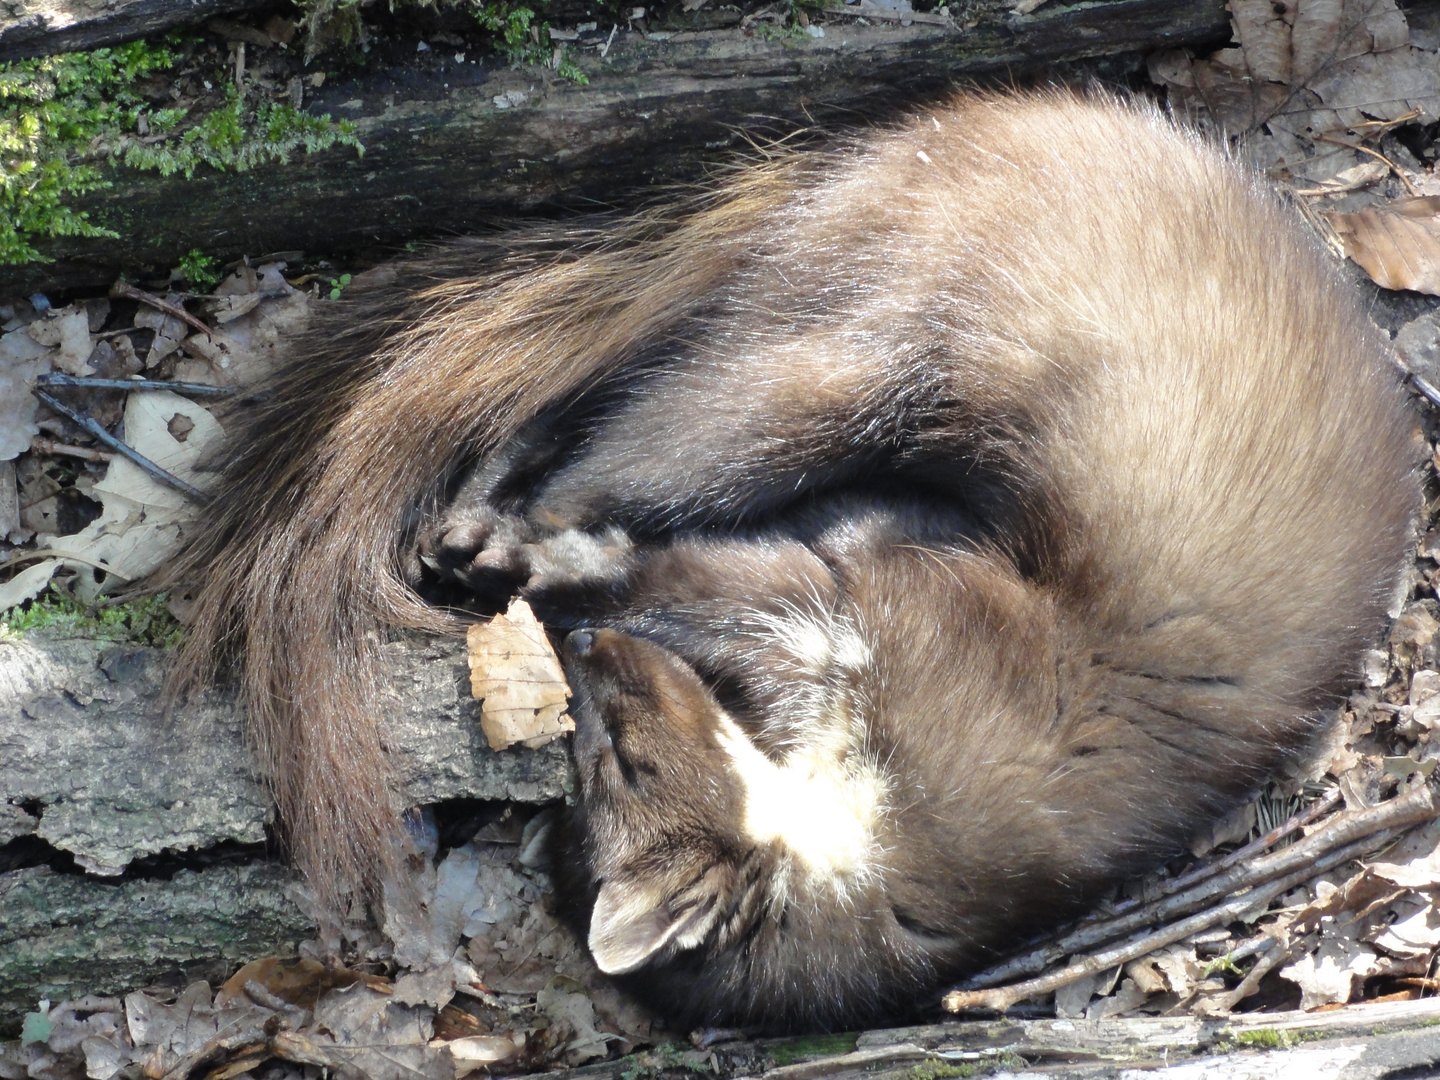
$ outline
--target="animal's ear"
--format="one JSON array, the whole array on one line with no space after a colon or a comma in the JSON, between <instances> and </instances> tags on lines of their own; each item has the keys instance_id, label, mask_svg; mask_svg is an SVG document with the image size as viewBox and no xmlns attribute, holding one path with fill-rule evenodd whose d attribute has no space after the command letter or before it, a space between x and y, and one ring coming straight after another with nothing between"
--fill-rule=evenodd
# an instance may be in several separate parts
<instances>
[{"instance_id":1,"label":"animal's ear","mask_svg":"<svg viewBox=\"0 0 1440 1080\"><path fill-rule=\"evenodd\" d=\"M597 967L606 974L624 974L635 970L672 942L683 948L699 944L713 923L717 897L713 890L703 888L681 900L666 896L663 891L636 881L610 879L602 885L591 916L588 945Z\"/></svg>"}]
</instances>

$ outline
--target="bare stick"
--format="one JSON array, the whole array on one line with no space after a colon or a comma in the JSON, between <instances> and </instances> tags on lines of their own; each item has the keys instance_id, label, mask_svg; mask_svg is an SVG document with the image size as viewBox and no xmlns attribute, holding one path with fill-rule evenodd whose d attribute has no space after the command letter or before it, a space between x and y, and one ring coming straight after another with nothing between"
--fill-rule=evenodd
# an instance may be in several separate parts
<instances>
[{"instance_id":1,"label":"bare stick","mask_svg":"<svg viewBox=\"0 0 1440 1080\"><path fill-rule=\"evenodd\" d=\"M108 446L157 479L197 502L208 502L209 496L166 470L111 434L96 421L79 413L44 391L37 388L32 392L46 405L66 416L104 444Z\"/></svg>"},{"instance_id":2,"label":"bare stick","mask_svg":"<svg viewBox=\"0 0 1440 1080\"><path fill-rule=\"evenodd\" d=\"M967 979L960 984L961 991L993 986L1017 977L1039 972L1066 956L1111 941L1123 935L1194 910L1237 889L1257 885L1302 867L1326 852L1382 829L1402 828L1435 817L1440 811L1429 785L1422 784L1403 795L1372 808L1336 815L1310 836L1282 850L1228 869L1189 889L1114 918L1083 924L1069 933Z\"/></svg>"},{"instance_id":3,"label":"bare stick","mask_svg":"<svg viewBox=\"0 0 1440 1080\"><path fill-rule=\"evenodd\" d=\"M1300 951L1300 940L1287 945L1272 937L1270 950L1261 954L1252 967L1236 987L1220 999L1219 1004L1226 1013L1232 1010L1236 1004L1255 993L1265 975Z\"/></svg>"},{"instance_id":4,"label":"bare stick","mask_svg":"<svg viewBox=\"0 0 1440 1080\"><path fill-rule=\"evenodd\" d=\"M1397 164L1381 153L1357 143L1326 134L1313 134L1312 139L1346 147L1371 156L1386 164L1394 173L1406 188L1411 197L1417 197L1421 194L1406 174Z\"/></svg>"},{"instance_id":5,"label":"bare stick","mask_svg":"<svg viewBox=\"0 0 1440 1080\"><path fill-rule=\"evenodd\" d=\"M1213 926L1230 922L1257 908L1262 909L1277 897L1319 874L1376 849L1398 834L1399 829L1388 829L1361 839L1284 877L1253 889L1222 904L1116 946L1093 954L1050 974L1004 987L973 991L952 991L944 996L941 1006L951 1012L973 1009L1005 1010L1017 1002L1050 992L1089 976L1103 972Z\"/></svg>"},{"instance_id":6,"label":"bare stick","mask_svg":"<svg viewBox=\"0 0 1440 1080\"><path fill-rule=\"evenodd\" d=\"M180 306L171 303L155 295L139 289L122 279L116 281L110 290L110 297L131 299L145 304L181 320L208 337L213 337L212 331L207 325Z\"/></svg>"},{"instance_id":7,"label":"bare stick","mask_svg":"<svg viewBox=\"0 0 1440 1080\"><path fill-rule=\"evenodd\" d=\"M1421 375L1406 371L1404 374L1408 374L1413 384L1420 393L1433 405L1440 407L1440 391Z\"/></svg>"},{"instance_id":8,"label":"bare stick","mask_svg":"<svg viewBox=\"0 0 1440 1080\"><path fill-rule=\"evenodd\" d=\"M94 377L73 376L55 372L38 375L36 381L40 385L101 389L132 390L160 390L195 396L230 396L236 392L235 388L207 384L147 379L113 379Z\"/></svg>"},{"instance_id":9,"label":"bare stick","mask_svg":"<svg viewBox=\"0 0 1440 1080\"><path fill-rule=\"evenodd\" d=\"M1215 861L1206 863L1161 885L1158 892L1147 901L1141 897L1116 904L1110 915L1118 916L1147 903L1186 889L1239 863L1263 853L1281 839L1311 823L1340 802L1343 793L1336 786L1318 801L1255 840Z\"/></svg>"},{"instance_id":10,"label":"bare stick","mask_svg":"<svg viewBox=\"0 0 1440 1080\"><path fill-rule=\"evenodd\" d=\"M60 443L48 438L37 436L32 438L29 451L37 453L68 456L90 461L107 462L114 459L114 452L106 451Z\"/></svg>"}]
</instances>

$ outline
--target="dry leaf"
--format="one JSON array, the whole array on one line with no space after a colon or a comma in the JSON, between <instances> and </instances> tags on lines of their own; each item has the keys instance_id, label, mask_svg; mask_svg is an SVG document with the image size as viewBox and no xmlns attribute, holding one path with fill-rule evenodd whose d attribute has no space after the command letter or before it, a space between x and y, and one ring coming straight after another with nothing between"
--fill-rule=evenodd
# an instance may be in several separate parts
<instances>
[{"instance_id":1,"label":"dry leaf","mask_svg":"<svg viewBox=\"0 0 1440 1080\"><path fill-rule=\"evenodd\" d=\"M1343 241L1346 254L1362 267L1377 284L1386 289L1415 291L1440 296L1440 196L1422 196L1399 200L1384 206L1368 207L1355 213L1326 215Z\"/></svg>"},{"instance_id":2,"label":"dry leaf","mask_svg":"<svg viewBox=\"0 0 1440 1080\"><path fill-rule=\"evenodd\" d=\"M217 1009L227 1007L235 1002L246 1002L245 987L253 982L280 999L300 1008L313 1010L321 996L331 988L348 986L360 980L375 985L377 978L348 970L343 967L330 967L311 958L286 959L270 957L247 963L216 991L215 1002Z\"/></svg>"},{"instance_id":3,"label":"dry leaf","mask_svg":"<svg viewBox=\"0 0 1440 1080\"><path fill-rule=\"evenodd\" d=\"M146 368L153 367L176 350L189 332L187 324L176 316L142 305L137 311L133 321L136 328L147 328L154 331L154 336L145 360Z\"/></svg>"},{"instance_id":4,"label":"dry leaf","mask_svg":"<svg viewBox=\"0 0 1440 1080\"><path fill-rule=\"evenodd\" d=\"M1370 864L1369 872L1400 887L1414 889L1429 889L1440 885L1440 822L1432 822L1412 832L1399 844L1385 853L1387 859Z\"/></svg>"},{"instance_id":5,"label":"dry leaf","mask_svg":"<svg viewBox=\"0 0 1440 1080\"><path fill-rule=\"evenodd\" d=\"M473 697L482 700L481 725L492 748L498 751L520 742L533 749L575 729L574 721L564 712L570 691L559 662L532 610L523 600L515 600L504 615L497 615L490 623L471 626L467 635L468 654Z\"/></svg>"},{"instance_id":6,"label":"dry leaf","mask_svg":"<svg viewBox=\"0 0 1440 1080\"><path fill-rule=\"evenodd\" d=\"M1373 940L1373 944L1394 956L1403 958L1424 957L1428 958L1440 944L1440 915L1431 904L1425 904L1413 913L1385 927Z\"/></svg>"},{"instance_id":7,"label":"dry leaf","mask_svg":"<svg viewBox=\"0 0 1440 1080\"><path fill-rule=\"evenodd\" d=\"M138 580L159 567L179 545L183 524L195 516L197 508L189 498L120 456L109 464L105 478L94 486L93 494L103 502L104 512L81 532L48 540L45 547L62 560L70 556L88 571L98 566L112 571L126 581ZM187 483L203 487L213 476L199 471L198 465L209 446L223 434L217 421L207 410L190 400L162 390L129 394L125 415L126 440L141 454ZM87 603L97 597L107 582L97 581L95 573L83 572L77 579L76 594ZM181 443L169 431L171 421L179 413L195 424Z\"/></svg>"},{"instance_id":8,"label":"dry leaf","mask_svg":"<svg viewBox=\"0 0 1440 1080\"><path fill-rule=\"evenodd\" d=\"M1377 971L1379 967L1375 953L1347 937L1327 936L1314 954L1307 953L1295 962L1280 969L1280 976L1297 984L1302 994L1300 1008L1306 1010L1333 1003L1343 1004L1350 1001L1355 989L1357 977L1362 980Z\"/></svg>"},{"instance_id":9,"label":"dry leaf","mask_svg":"<svg viewBox=\"0 0 1440 1080\"><path fill-rule=\"evenodd\" d=\"M1126 978L1114 994L1095 1001L1086 1011L1085 1016L1087 1020L1097 1021L1129 1013L1144 1006L1149 1000L1150 995L1138 985L1134 979Z\"/></svg>"},{"instance_id":10,"label":"dry leaf","mask_svg":"<svg viewBox=\"0 0 1440 1080\"><path fill-rule=\"evenodd\" d=\"M9 460L27 450L33 436L40 432L35 420L38 403L30 391L39 375L52 369L57 350L41 345L23 327L0 336L0 460Z\"/></svg>"},{"instance_id":11,"label":"dry leaf","mask_svg":"<svg viewBox=\"0 0 1440 1080\"><path fill-rule=\"evenodd\" d=\"M1409 703L1411 707L1411 719L1428 730L1440 726L1440 672L1429 670L1421 670L1413 674L1409 694Z\"/></svg>"},{"instance_id":12,"label":"dry leaf","mask_svg":"<svg viewBox=\"0 0 1440 1080\"><path fill-rule=\"evenodd\" d=\"M47 559L27 568L8 581L0 585L0 614L39 595L62 564L59 560Z\"/></svg>"},{"instance_id":13,"label":"dry leaf","mask_svg":"<svg viewBox=\"0 0 1440 1080\"><path fill-rule=\"evenodd\" d=\"M450 1052L456 1063L457 1075L462 1076L482 1067L513 1058L520 1048L511 1039L497 1036L475 1036L451 1040L443 1044Z\"/></svg>"},{"instance_id":14,"label":"dry leaf","mask_svg":"<svg viewBox=\"0 0 1440 1080\"><path fill-rule=\"evenodd\" d=\"M46 317L30 324L26 331L38 344L59 349L54 358L54 366L63 372L78 376L95 375L94 369L88 361L94 347L89 328L89 317L84 308L78 305L71 305L51 312Z\"/></svg>"}]
</instances>

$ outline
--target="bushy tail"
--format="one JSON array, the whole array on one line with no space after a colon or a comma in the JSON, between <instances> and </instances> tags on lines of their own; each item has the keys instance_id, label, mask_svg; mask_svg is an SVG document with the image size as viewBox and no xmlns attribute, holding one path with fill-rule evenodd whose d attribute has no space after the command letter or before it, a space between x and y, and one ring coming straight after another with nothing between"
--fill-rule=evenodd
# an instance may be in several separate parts
<instances>
[{"instance_id":1,"label":"bushy tail","mask_svg":"<svg viewBox=\"0 0 1440 1080\"><path fill-rule=\"evenodd\" d=\"M381 746L380 630L388 624L448 633L455 620L421 602L402 580L400 553L408 518L460 462L483 456L548 404L567 398L617 369L691 313L743 257L754 225L787 199L802 165L793 160L747 171L719 197L698 201L680 215L634 217L604 231L551 227L493 240L464 241L396 269L396 281L416 283L336 305L300 342L290 371L259 396L216 501L173 572L205 577L170 687L172 700L212 681L225 663L239 661L243 707L260 760L270 777L292 854L323 900L331 903L358 886L371 889L394 856L399 821Z\"/></svg>"}]
</instances>

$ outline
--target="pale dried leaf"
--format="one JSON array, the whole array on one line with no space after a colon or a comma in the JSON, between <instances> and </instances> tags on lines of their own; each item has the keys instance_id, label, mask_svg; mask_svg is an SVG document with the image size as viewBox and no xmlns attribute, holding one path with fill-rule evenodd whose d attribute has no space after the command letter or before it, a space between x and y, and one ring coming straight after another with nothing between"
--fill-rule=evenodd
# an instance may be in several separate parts
<instances>
[{"instance_id":1,"label":"pale dried leaf","mask_svg":"<svg viewBox=\"0 0 1440 1080\"><path fill-rule=\"evenodd\" d=\"M1436 319L1437 312L1427 312L1405 324L1397 333L1393 343L1397 353L1409 371L1423 376L1433 383L1440 379L1440 320ZM1420 552L1428 555L1432 548ZM1367 677L1367 685L1384 685L1370 683Z\"/></svg>"},{"instance_id":2,"label":"pale dried leaf","mask_svg":"<svg viewBox=\"0 0 1440 1080\"><path fill-rule=\"evenodd\" d=\"M1308 180L1324 181L1358 164L1353 152L1328 148L1320 154L1307 142L1310 134L1342 130L1372 119L1391 120L1417 108L1426 123L1440 117L1440 69L1432 52L1411 46L1405 18L1393 0L1289 0L1281 5L1268 0L1232 0L1230 6L1236 46L1218 51L1207 58L1194 60L1171 50L1150 62L1151 80L1170 89L1172 102L1184 109L1207 108L1223 129L1231 133L1254 132L1268 123L1270 131L1260 140L1260 166L1288 164Z\"/></svg>"},{"instance_id":3,"label":"pale dried leaf","mask_svg":"<svg viewBox=\"0 0 1440 1080\"><path fill-rule=\"evenodd\" d=\"M176 350L189 332L189 328L185 322L177 317L142 304L134 318L134 326L150 329L155 333L144 363L147 368L153 367Z\"/></svg>"},{"instance_id":4,"label":"pale dried leaf","mask_svg":"<svg viewBox=\"0 0 1440 1080\"><path fill-rule=\"evenodd\" d=\"M498 1036L477 1036L450 1040L444 1044L456 1062L457 1076L464 1076L481 1067L507 1060L515 1056L519 1048L513 1040Z\"/></svg>"},{"instance_id":5,"label":"pale dried leaf","mask_svg":"<svg viewBox=\"0 0 1440 1080\"><path fill-rule=\"evenodd\" d=\"M1062 1019L1071 1019L1083 1016L1100 979L1099 974L1079 979L1057 989L1054 996L1054 1005L1056 1016Z\"/></svg>"},{"instance_id":6,"label":"pale dried leaf","mask_svg":"<svg viewBox=\"0 0 1440 1080\"><path fill-rule=\"evenodd\" d=\"M185 988L173 1005L159 1002L141 992L132 993L125 998L126 1021L131 1041L147 1063L146 1072L161 1077L173 1068L184 1057L197 1050L216 1034L219 1027L208 984L196 981Z\"/></svg>"},{"instance_id":7,"label":"pale dried leaf","mask_svg":"<svg viewBox=\"0 0 1440 1080\"><path fill-rule=\"evenodd\" d=\"M0 336L0 461L7 461L27 450L33 437L40 432L35 420L38 403L31 392L37 377L52 370L57 350L41 345L23 327Z\"/></svg>"},{"instance_id":8,"label":"pale dried leaf","mask_svg":"<svg viewBox=\"0 0 1440 1080\"><path fill-rule=\"evenodd\" d=\"M1371 863L1368 870L1376 876L1401 887L1413 889L1427 889L1440 885L1440 824L1432 822L1412 832L1399 844L1385 853L1385 860Z\"/></svg>"},{"instance_id":9,"label":"pale dried leaf","mask_svg":"<svg viewBox=\"0 0 1440 1080\"><path fill-rule=\"evenodd\" d=\"M1331 223L1344 242L1346 254L1362 267L1377 284L1387 289L1416 291L1440 296L1440 196L1423 196L1400 200L1384 206L1368 207L1355 213L1327 215Z\"/></svg>"},{"instance_id":10,"label":"pale dried leaf","mask_svg":"<svg viewBox=\"0 0 1440 1080\"><path fill-rule=\"evenodd\" d=\"M1280 14L1272 0L1231 0L1229 5L1235 39L1239 42L1252 77L1287 84L1292 81L1292 61L1291 42L1294 11L1290 5L1280 5ZM1334 13L1338 27L1339 10Z\"/></svg>"},{"instance_id":11,"label":"pale dried leaf","mask_svg":"<svg viewBox=\"0 0 1440 1080\"><path fill-rule=\"evenodd\" d=\"M1387 926L1373 938L1373 945L1396 957L1429 957L1440 944L1440 915L1431 904L1426 903L1417 910Z\"/></svg>"},{"instance_id":12,"label":"pale dried leaf","mask_svg":"<svg viewBox=\"0 0 1440 1080\"><path fill-rule=\"evenodd\" d=\"M1414 673L1409 692L1409 703L1412 708L1412 719L1418 724L1428 729L1433 728L1440 724L1440 672L1429 670L1421 670Z\"/></svg>"},{"instance_id":13,"label":"pale dried leaf","mask_svg":"<svg viewBox=\"0 0 1440 1080\"><path fill-rule=\"evenodd\" d=\"M186 496L120 456L111 461L104 479L93 486L93 494L103 502L103 514L79 533L49 539L44 546L59 558L74 557L89 572L94 564L112 570L124 580L137 580L159 567L178 548L184 523L192 519L199 510ZM197 468L207 449L224 434L212 414L194 402L170 392L130 393L125 411L125 430L128 443L153 462L192 485L203 488L213 477ZM76 594L88 601L98 595L105 583L97 582L95 573L82 572L77 580ZM170 434L170 421L179 413L195 424L182 443Z\"/></svg>"},{"instance_id":14,"label":"pale dried leaf","mask_svg":"<svg viewBox=\"0 0 1440 1080\"><path fill-rule=\"evenodd\" d=\"M1326 108L1312 112L1307 123L1315 131L1337 131L1360 126L1371 120L1393 120L1418 109L1420 123L1433 123L1440 113L1440 67L1433 52L1406 46L1386 52L1359 55L1328 67L1303 85L1320 99Z\"/></svg>"},{"instance_id":15,"label":"pale dried leaf","mask_svg":"<svg viewBox=\"0 0 1440 1080\"><path fill-rule=\"evenodd\" d=\"M550 1027L546 1034L556 1049L563 1049L565 1059L568 1064L577 1065L594 1058L607 1056L609 1042L615 1036L597 1031L594 1006L573 979L558 976L538 992L536 999L537 1008L550 1019Z\"/></svg>"},{"instance_id":16,"label":"pale dried leaf","mask_svg":"<svg viewBox=\"0 0 1440 1080\"><path fill-rule=\"evenodd\" d=\"M47 559L28 567L7 582L0 584L0 614L39 595L45 588L55 573L63 564L57 560Z\"/></svg>"},{"instance_id":17,"label":"pale dried leaf","mask_svg":"<svg viewBox=\"0 0 1440 1080\"><path fill-rule=\"evenodd\" d=\"M225 324L223 329L214 329L210 335L194 333L182 342L183 351L192 359L178 361L175 366L175 379L241 387L256 386L276 370L284 358L287 341L294 338L308 322L310 298L306 293L292 290L284 296L263 298L255 308Z\"/></svg>"},{"instance_id":18,"label":"pale dried leaf","mask_svg":"<svg viewBox=\"0 0 1440 1080\"><path fill-rule=\"evenodd\" d=\"M205 303L205 309L213 321L222 324L230 322L250 312L262 302L263 296L258 291L245 294L234 294L219 296Z\"/></svg>"},{"instance_id":19,"label":"pale dried leaf","mask_svg":"<svg viewBox=\"0 0 1440 1080\"><path fill-rule=\"evenodd\" d=\"M1169 988L1167 981L1154 962L1154 957L1145 957L1127 963L1124 967L1124 974L1147 996L1166 992Z\"/></svg>"},{"instance_id":20,"label":"pale dried leaf","mask_svg":"<svg viewBox=\"0 0 1440 1080\"><path fill-rule=\"evenodd\" d=\"M1307 953L1296 961L1280 969L1280 976L1300 986L1302 996L1300 1009L1308 1010L1327 1004L1348 1002L1354 994L1357 980L1374 973L1379 967L1375 954L1352 939L1339 936L1326 936L1315 953Z\"/></svg>"},{"instance_id":21,"label":"pale dried leaf","mask_svg":"<svg viewBox=\"0 0 1440 1080\"><path fill-rule=\"evenodd\" d=\"M574 729L574 721L564 712L570 693L559 661L528 604L517 598L504 615L497 615L490 623L470 626L467 637L473 696L482 700L481 725L493 750L501 750L518 743L534 748Z\"/></svg>"},{"instance_id":22,"label":"pale dried leaf","mask_svg":"<svg viewBox=\"0 0 1440 1080\"><path fill-rule=\"evenodd\" d=\"M1196 958L1193 946L1179 944L1167 948L1153 955L1153 964L1164 977L1169 990L1183 998L1188 997L1195 989L1195 985L1203 976L1203 967Z\"/></svg>"},{"instance_id":23,"label":"pale dried leaf","mask_svg":"<svg viewBox=\"0 0 1440 1080\"><path fill-rule=\"evenodd\" d=\"M90 333L88 314L82 306L73 304L64 308L52 310L46 317L30 324L26 332L39 344L57 349L53 359L54 367L68 374L79 376L94 375L94 370L88 361L93 349L93 341Z\"/></svg>"}]
</instances>

